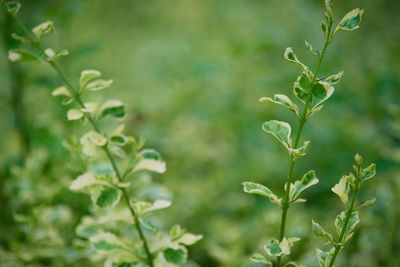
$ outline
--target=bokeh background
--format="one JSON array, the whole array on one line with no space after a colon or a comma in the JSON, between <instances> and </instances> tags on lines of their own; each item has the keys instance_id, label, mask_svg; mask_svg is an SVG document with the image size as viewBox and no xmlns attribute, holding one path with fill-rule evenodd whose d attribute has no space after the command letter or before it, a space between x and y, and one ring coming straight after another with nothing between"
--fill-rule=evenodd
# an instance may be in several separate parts
<instances>
[{"instance_id":1,"label":"bokeh background","mask_svg":"<svg viewBox=\"0 0 400 267\"><path fill-rule=\"evenodd\" d=\"M204 239L190 249L190 266L253 266L247 258L254 252L262 252L263 245L271 238L277 237L281 211L263 198L243 193L241 183L250 179L267 185L275 192L282 194L289 161L286 150L261 130L261 123L271 119L285 120L297 127L295 117L279 107L258 102L259 97L282 93L292 96L292 85L299 73L298 67L283 60L285 47L292 47L300 59L315 69L316 58L304 48L304 39L320 49L323 36L319 26L324 10L323 0L200 0L96 1L24 0L20 17L30 28L46 20L54 20L57 33L45 38L45 43L50 47L69 50L70 55L60 61L69 78L76 82L82 69L99 69L104 77L114 79L114 84L103 96L124 100L127 110L126 126L129 133L146 138L148 144L161 152L168 165L168 171L163 175L153 177L161 191L173 201L173 207L158 214L158 223L167 229L177 221L192 232L204 234ZM361 28L354 32L340 32L329 49L320 76L330 75L344 69L344 75L333 96L306 126L303 137L312 141L306 157L298 162L295 169L296 178L313 168L321 182L305 193L308 202L295 205L289 212L289 235L301 237L302 241L296 245L292 256L307 266L317 266L314 248L323 246L323 241L311 235L311 218L315 219L332 232L334 218L342 209L340 201L330 190L340 177L350 171L355 152L361 153L367 163L377 162L377 177L365 185L360 195L363 200L378 197L373 207L360 211L361 222L354 237L339 257L336 265L354 267L399 266L400 262L400 167L400 2L396 0L334 0L336 22L349 10L356 7L366 9ZM65 147L66 141L77 135L80 125L65 120L66 109L49 93L62 82L45 64L30 63L12 64L7 61L7 50L16 44L7 37L16 27L2 12L1 16L2 34L0 81L0 265L13 262L14 266L102 266L84 259L74 248L74 227L82 216L89 212L90 201L87 196L68 191L68 185L82 170L81 163ZM27 230L24 220L31 220Z\"/></svg>"}]
</instances>

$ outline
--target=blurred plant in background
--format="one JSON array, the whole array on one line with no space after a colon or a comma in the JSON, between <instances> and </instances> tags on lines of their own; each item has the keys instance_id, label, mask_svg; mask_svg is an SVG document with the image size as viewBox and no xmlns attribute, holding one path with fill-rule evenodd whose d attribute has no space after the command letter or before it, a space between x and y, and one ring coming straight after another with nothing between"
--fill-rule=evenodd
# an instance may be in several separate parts
<instances>
[{"instance_id":1,"label":"blurred plant in background","mask_svg":"<svg viewBox=\"0 0 400 267\"><path fill-rule=\"evenodd\" d=\"M310 16L324 11L323 1L232 0L106 1L24 0L21 15L32 29L38 21L53 20L58 33L48 40L50 46L65 47L71 55L60 60L70 78L78 80L81 69L101 69L104 76L114 78L114 89L105 95L124 100L127 109L126 132L145 137L163 156L168 165L168 172L155 179L171 192L173 204L168 212L159 214L165 225L173 225L177 220L189 230L205 235L203 240L188 252L199 266L249 266L248 256L267 242L265 237L273 235L276 229L266 226L279 224L280 214L262 201L242 194L240 185L244 177L262 177L274 192L281 192L281 175L286 169L285 152L272 140L267 140L258 127L267 118L279 117L283 120L291 120L284 112L253 102L264 95L271 95L278 90L284 94L290 94L295 70L281 61L281 48L286 45L301 47L305 40L318 45L318 16ZM307 202L297 207L295 223L288 222L294 236L302 237L293 256L308 266L316 266L315 245L319 239L310 236L310 216L323 225L330 225L332 214L340 212L335 198L326 196L339 173L345 173L355 150L378 165L379 183L366 183L359 197L377 196L377 202L373 207L360 211L360 217L365 218L337 262L336 266L395 266L399 260L400 251L398 225L399 161L396 153L399 141L398 112L391 107L398 102L400 83L399 43L400 3L395 0L370 1L354 0L349 1L335 0L334 7L338 16L355 6L365 9L367 14L362 27L350 38L338 37L327 58L322 76L339 71L337 65L347 71L330 103L308 126L305 133L314 142L308 151L309 161L299 162L298 171L304 172L312 168L318 170L319 186L309 190ZM72 161L72 154L61 145L63 140L73 143L68 137L80 132L80 125L60 120L67 110L52 99L50 90L58 86L59 81L45 65L21 63L18 67L21 73L22 95L32 150L45 150L48 155L46 169L55 173L39 177L31 176L31 180L46 179L63 189L52 203L67 205L73 210L73 226L78 223L81 217L88 214L89 199L68 190L69 182L85 170L77 150L76 163ZM8 185L12 178L11 170L24 153L14 121L11 102L10 77L7 67L7 48L2 44L0 79L0 135L1 197L0 242L3 251L15 256L8 244L18 239L12 233L17 225L12 215L13 200L8 197ZM65 235L74 236L73 228L63 227ZM299 58L305 58L305 52L298 51ZM152 183L147 192L159 187ZM331 211L321 215L321 209ZM0 20L4 26L4 13ZM42 261L40 265L52 265Z\"/></svg>"}]
</instances>

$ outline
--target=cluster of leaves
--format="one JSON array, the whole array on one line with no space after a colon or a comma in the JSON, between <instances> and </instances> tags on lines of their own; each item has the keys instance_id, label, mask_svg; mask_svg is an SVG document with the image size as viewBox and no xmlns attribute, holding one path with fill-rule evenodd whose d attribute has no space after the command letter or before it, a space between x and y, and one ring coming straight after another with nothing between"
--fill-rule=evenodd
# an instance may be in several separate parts
<instances>
[{"instance_id":1,"label":"cluster of leaves","mask_svg":"<svg viewBox=\"0 0 400 267\"><path fill-rule=\"evenodd\" d=\"M14 38L24 44L32 44L35 51L23 49L13 49L9 51L9 60L14 61L25 61L40 60L51 65L66 85L57 88L52 92L52 96L62 96L64 105L76 105L68 110L67 115L68 120L79 121L84 125L89 124L92 129L85 133L80 139L83 155L89 159L86 172L75 179L70 186L71 190L87 193L93 202L93 215L82 218L81 222L76 229L77 235L82 239L76 245L90 248L89 252L93 260L105 262L106 266L135 266L139 264L146 264L150 266L171 266L183 264L187 259L187 247L194 244L203 237L189 233L178 225L173 226L168 234L161 232L149 219L153 212L159 210L167 208L171 205L171 201L164 199L157 199L150 201L137 200L132 197L137 194L135 183L138 174L145 172L165 173L166 165L157 150L144 148L144 139L137 139L124 133L124 125L119 122L125 115L125 109L122 101L110 99L101 104L95 102L87 101L91 92L96 92L109 88L113 81L101 79L100 71L93 70L82 70L79 81L79 85L76 89L66 78L56 62L59 57L69 55L65 49L57 52L50 48L43 49L40 42L47 33L54 32L54 26L50 20L32 28L33 35L26 29L16 16L21 6L18 2L12 1L5 4L7 12L15 17L24 32L24 36L13 34ZM100 129L100 121L106 130Z\"/></svg>"},{"instance_id":2,"label":"cluster of leaves","mask_svg":"<svg viewBox=\"0 0 400 267\"><path fill-rule=\"evenodd\" d=\"M22 166L15 165L11 169L11 179L6 186L5 191L11 200L10 209L13 215L14 225L7 230L10 236L15 237L9 241L8 245L10 253L0 250L1 266L20 266L28 263L33 266L39 266L41 261L46 259L53 263L57 261L60 264L64 264L78 261L80 256L78 252L73 254L64 252L69 252L73 249L72 240L65 235L65 229L73 229L74 219L74 215L70 206L66 203L62 203L56 200L63 193L62 183L52 183L50 175L52 172L46 168L50 158L46 150L32 150ZM41 195L36 193L41 191Z\"/></svg>"},{"instance_id":3,"label":"cluster of leaves","mask_svg":"<svg viewBox=\"0 0 400 267\"><path fill-rule=\"evenodd\" d=\"M364 207L373 205L377 199L375 198L368 200L356 205L355 202L357 194L362 184L376 175L376 167L374 163L365 168L362 168L362 157L358 153L355 157L356 164L353 166L354 172L352 172L348 175L343 176L339 181L340 182L330 189L336 194L337 194L344 205L346 210L341 212L335 219L335 226L338 237L336 239L320 225L314 221L312 221L312 230L315 235L326 239L327 243L333 246L328 252L318 249L316 251L317 256L320 267L332 267L338 254L348 240L353 236L356 225L359 223L359 219L358 210Z\"/></svg>"},{"instance_id":4,"label":"cluster of leaves","mask_svg":"<svg viewBox=\"0 0 400 267\"><path fill-rule=\"evenodd\" d=\"M289 62L298 65L302 71L294 83L293 88L293 95L304 105L301 113L297 104L287 96L282 94L276 94L272 97L263 97L259 100L264 103L273 103L282 106L295 114L299 122L299 126L294 138L292 140L292 128L289 123L283 121L271 120L264 123L262 127L263 131L271 135L275 138L285 147L289 154L290 158L290 164L288 177L284 187L284 196L280 197L273 193L270 189L263 185L252 182L244 182L243 184L245 193L261 195L268 198L273 203L278 205L282 212L280 235L280 239L272 239L269 243L263 246L268 256L277 257L277 266L280 266L281 257L285 255L290 255L291 249L294 243L300 239L296 237L285 237L285 228L288 209L292 204L307 201L299 196L303 191L319 182L313 170L308 171L302 178L292 182L294 165L297 160L305 155L310 141L305 141L302 146L299 143L304 124L310 119L310 117L322 109L324 102L334 93L334 87L341 79L343 71L337 73L324 78L317 78L327 48L337 33L342 30L352 31L358 28L361 21L363 10L355 9L347 13L333 30L333 18L332 5L331 1L327 0L325 2L326 9L325 22L320 23L324 36L324 45L321 51L314 49L310 43L305 41L306 48L314 55L318 57L318 64L316 70L313 72L302 62L298 58L290 47L285 49L284 58ZM263 263L268 266L273 266L273 263L263 255L256 253L251 258L254 262ZM283 266L300 266L300 264L295 262L288 262Z\"/></svg>"}]
</instances>

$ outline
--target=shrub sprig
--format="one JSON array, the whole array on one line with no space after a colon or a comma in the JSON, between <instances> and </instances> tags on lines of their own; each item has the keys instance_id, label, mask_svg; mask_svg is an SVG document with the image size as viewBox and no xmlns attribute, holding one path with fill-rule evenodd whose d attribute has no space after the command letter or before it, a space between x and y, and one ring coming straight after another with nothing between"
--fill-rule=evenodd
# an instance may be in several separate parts
<instances>
[{"instance_id":1,"label":"shrub sprig","mask_svg":"<svg viewBox=\"0 0 400 267\"><path fill-rule=\"evenodd\" d=\"M294 113L298 121L299 125L296 132L292 135L292 128L290 124L284 121L272 120L265 122L262 126L263 131L270 134L280 142L288 152L290 159L288 174L286 182L284 186L284 193L281 198L264 185L251 182L244 182L243 184L245 193L261 195L270 199L272 203L277 204L281 210L281 221L279 235L279 239L272 239L264 248L268 256L276 257L276 263L275 265L262 254L254 254L251 258L254 262L263 263L268 266L275 266L280 267L282 257L290 255L291 249L295 242L301 240L296 237L289 237L285 235L288 210L292 204L307 201L299 196L304 190L319 182L314 170L310 170L299 179L294 181L294 169L296 161L305 155L311 141L305 141L300 145L300 141L303 129L306 123L313 115L321 110L323 106L322 104L331 97L334 91L334 87L341 79L343 71L337 73L324 78L318 77L327 50L337 33L343 30L350 31L357 29L361 21L363 10L355 9L347 13L335 27L333 25L333 19L332 2L328 0L325 1L326 12L325 15L325 21L321 22L321 28L324 35L324 44L322 50L314 49L312 45L306 40L305 45L308 50L317 57L317 65L315 70L311 71L309 67L299 60L291 47L286 48L284 55L285 60L300 67L301 72L294 83L293 88L293 93L303 106L302 109L291 99L287 96L282 94L276 94L272 97L264 97L260 98L260 102L277 104L285 108ZM299 266L301 264L291 261L283 266Z\"/></svg>"},{"instance_id":2,"label":"shrub sprig","mask_svg":"<svg viewBox=\"0 0 400 267\"><path fill-rule=\"evenodd\" d=\"M6 11L13 16L24 34L22 36L14 33L12 37L23 44L28 44L27 48L10 50L8 58L12 61L41 61L46 63L54 69L64 84L53 91L51 95L63 97L62 105L75 105L67 111L67 118L71 121L79 121L84 125L88 123L92 128L81 137L82 152L85 156L93 159L88 171L75 179L70 186L71 190L84 192L90 196L94 206L94 215L84 217L76 229L77 235L89 241L91 247L94 252L92 256L94 260L103 260L111 266L132 266L138 263L142 263L151 266L173 266L183 264L187 259L187 247L196 243L203 236L190 233L178 225L173 226L168 234L163 234L147 219L153 212L170 207L171 201L164 199L160 199L150 202L133 199L133 176L142 171L161 173L166 172L166 165L157 151L144 148L144 141L125 134L123 123L109 131L105 131L99 127L99 122L107 117L112 118L118 122L125 116L125 108L123 103L116 99L109 99L103 103L85 101L90 97L90 93L104 90L110 87L113 81L102 79L99 70L85 70L81 72L77 88L67 79L57 61L61 57L69 55L67 50L56 51L51 48L43 48L42 38L49 33L54 32L53 22L49 21L44 22L34 27L30 33L17 16L21 6L19 2L11 1L4 4ZM98 159L102 151L108 162L104 168L97 167L102 164ZM133 226L136 231L134 236L129 229ZM122 169L121 165L128 166Z\"/></svg>"}]
</instances>

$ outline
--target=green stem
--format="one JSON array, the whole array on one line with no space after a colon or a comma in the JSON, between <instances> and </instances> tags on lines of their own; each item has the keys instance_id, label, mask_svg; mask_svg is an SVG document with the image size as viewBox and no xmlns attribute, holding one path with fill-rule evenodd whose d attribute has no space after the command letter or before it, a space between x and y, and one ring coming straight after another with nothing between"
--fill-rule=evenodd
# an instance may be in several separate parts
<instances>
[{"instance_id":1,"label":"green stem","mask_svg":"<svg viewBox=\"0 0 400 267\"><path fill-rule=\"evenodd\" d=\"M125 188L121 188L124 198L131 213L134 219L134 224L136 229L143 244L147 258L147 262L150 267L154 267L153 257L150 251L148 244L141 227L139 219L131 203L129 195ZM73 97L83 109L85 107L84 103L80 96L79 91L75 89L65 76L60 67L53 61L48 61L51 67L55 70L62 80L67 87ZM120 171L115 159L112 155L108 147L108 143L102 147L109 160L116 175L119 181L124 181ZM16 19L18 24L37 49L44 55L44 51L41 47L38 41L34 39L21 22L17 17ZM96 132L102 135L100 130L96 121L91 114L88 114L88 119L90 123Z\"/></svg>"},{"instance_id":2,"label":"green stem","mask_svg":"<svg viewBox=\"0 0 400 267\"><path fill-rule=\"evenodd\" d=\"M355 185L355 190L353 194L352 195L351 203L347 211L346 212L346 216L338 241L336 246L335 244L335 249L331 259L330 260L328 267L332 267L338 254L343 246L342 242L349 222L352 214L356 197L357 194L360 186L361 174L361 166L359 165L358 167L356 180Z\"/></svg>"},{"instance_id":3,"label":"green stem","mask_svg":"<svg viewBox=\"0 0 400 267\"><path fill-rule=\"evenodd\" d=\"M320 70L321 64L326 53L327 48L330 42L329 39L331 28L329 25L328 32L327 36L328 36L325 40L324 46L320 56L318 62L309 90L301 117L299 120L299 125L293 146L294 149L297 149L304 126L307 121L307 113L312 101L312 92L315 86L316 81ZM287 215L290 204L289 202L290 184L293 178L293 174L294 166L297 159L291 156L288 177L286 183L284 199L283 200L281 221L279 241L281 242L283 240L285 232ZM279 267L281 266L281 256L277 256L277 262L276 266Z\"/></svg>"}]
</instances>

